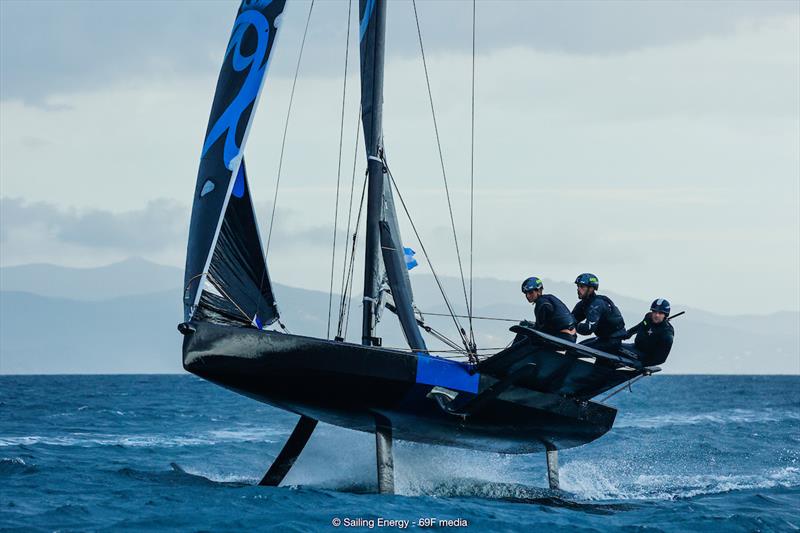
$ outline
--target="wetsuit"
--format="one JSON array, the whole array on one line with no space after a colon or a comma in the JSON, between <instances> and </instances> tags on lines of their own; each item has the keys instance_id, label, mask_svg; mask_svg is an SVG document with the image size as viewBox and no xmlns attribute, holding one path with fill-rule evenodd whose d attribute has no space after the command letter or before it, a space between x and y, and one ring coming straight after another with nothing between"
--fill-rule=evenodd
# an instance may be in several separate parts
<instances>
[{"instance_id":1,"label":"wetsuit","mask_svg":"<svg viewBox=\"0 0 800 533\"><path fill-rule=\"evenodd\" d=\"M578 323L576 327L578 333L584 335L596 334L596 337L580 343L608 353L616 353L627 333L622 315L612 300L605 296L596 294L587 299L580 300L575 306L572 313Z\"/></svg>"},{"instance_id":2,"label":"wetsuit","mask_svg":"<svg viewBox=\"0 0 800 533\"><path fill-rule=\"evenodd\" d=\"M651 319L652 313L647 313L642 321L628 331L624 339L628 339L635 335L635 340L633 344L624 344L625 348L635 353L644 366L652 366L661 364L665 362L673 344L674 336L674 328L666 319L658 324L654 324Z\"/></svg>"},{"instance_id":3,"label":"wetsuit","mask_svg":"<svg viewBox=\"0 0 800 533\"><path fill-rule=\"evenodd\" d=\"M534 329L560 338L572 342L576 342L577 336L565 330L572 330L575 326L575 319L563 302L555 296L550 294L544 294L539 296L535 303L534 314L536 319Z\"/></svg>"}]
</instances>

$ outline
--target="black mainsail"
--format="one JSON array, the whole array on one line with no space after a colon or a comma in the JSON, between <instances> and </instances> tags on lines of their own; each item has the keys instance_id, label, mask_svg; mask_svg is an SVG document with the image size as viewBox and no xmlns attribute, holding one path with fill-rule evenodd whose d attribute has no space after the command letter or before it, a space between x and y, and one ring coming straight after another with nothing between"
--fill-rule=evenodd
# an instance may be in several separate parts
<instances>
[{"instance_id":1,"label":"black mainsail","mask_svg":"<svg viewBox=\"0 0 800 533\"><path fill-rule=\"evenodd\" d=\"M193 318L227 324L251 325L261 327L277 320L278 312L272 291L243 161L243 150L269 62L278 27L276 20L283 11L286 0L244 0L239 8L220 73L203 147L195 190L188 242L184 290L184 316L187 321Z\"/></svg>"}]
</instances>

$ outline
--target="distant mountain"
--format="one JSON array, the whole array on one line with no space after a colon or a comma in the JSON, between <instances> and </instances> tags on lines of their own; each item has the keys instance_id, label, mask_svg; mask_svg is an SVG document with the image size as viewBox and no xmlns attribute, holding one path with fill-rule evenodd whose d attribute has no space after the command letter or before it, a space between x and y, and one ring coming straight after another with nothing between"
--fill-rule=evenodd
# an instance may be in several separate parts
<instances>
[{"instance_id":1,"label":"distant mountain","mask_svg":"<svg viewBox=\"0 0 800 533\"><path fill-rule=\"evenodd\" d=\"M137 258L105 267L80 270L45 264L0 268L0 373L81 373L180 372L180 337L175 327L182 317L181 298L182 273L178 268L156 265ZM688 314L675 320L676 344L664 371L672 373L800 373L800 313L784 312L770 315L729 317L687 308ZM327 329L328 293L278 285L274 285L283 320L291 332L324 337ZM475 315L519 320L532 317L532 309L520 295L517 282L492 279L474 280ZM432 276L412 274L417 304L425 313L444 313L446 309ZM508 328L513 322L474 320L478 345L487 348L500 348L511 342ZM639 321L650 303L609 293L622 310L629 325ZM385 346L404 347L403 337L391 313L385 310L380 330ZM453 278L441 279L457 312L466 309L460 281ZM357 342L360 337L360 297L352 298L348 340ZM569 306L576 300L573 284L545 281L547 290L561 297ZM426 322L455 339L451 318L427 314ZM334 298L334 311L338 304L338 296ZM336 330L335 316L330 328ZM431 342L430 348L442 348Z\"/></svg>"},{"instance_id":2,"label":"distant mountain","mask_svg":"<svg viewBox=\"0 0 800 533\"><path fill-rule=\"evenodd\" d=\"M159 265L140 258L130 258L124 261L97 268L74 268L43 264L34 264L0 268L0 290L27 292L55 298L64 298L83 301L99 301L124 296L137 295L172 290L180 297L183 278L182 271L174 267Z\"/></svg>"},{"instance_id":3,"label":"distant mountain","mask_svg":"<svg viewBox=\"0 0 800 533\"><path fill-rule=\"evenodd\" d=\"M0 373L173 373L181 370L180 355L181 338L175 327L182 310L181 302L175 290L140 295L119 297L100 302L90 302L40 296L29 293L6 291L0 292Z\"/></svg>"}]
</instances>

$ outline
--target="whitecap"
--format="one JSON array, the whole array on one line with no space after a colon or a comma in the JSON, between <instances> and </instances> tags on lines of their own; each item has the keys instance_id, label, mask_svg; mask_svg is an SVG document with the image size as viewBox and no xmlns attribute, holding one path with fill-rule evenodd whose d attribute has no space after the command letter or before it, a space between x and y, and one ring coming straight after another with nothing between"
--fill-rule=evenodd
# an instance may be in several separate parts
<instances>
[{"instance_id":1,"label":"whitecap","mask_svg":"<svg viewBox=\"0 0 800 533\"><path fill-rule=\"evenodd\" d=\"M671 500L743 490L764 489L778 487L790 488L800 486L800 468L788 467L768 470L760 474L732 474L728 475L708 474L641 474L630 477L627 466L615 464L615 468L608 468L608 465L581 461L575 461L562 465L560 475L562 489L586 500ZM615 471L619 476L612 476Z\"/></svg>"},{"instance_id":2,"label":"whitecap","mask_svg":"<svg viewBox=\"0 0 800 533\"><path fill-rule=\"evenodd\" d=\"M716 425L737 424L770 423L789 421L800 421L800 413L791 410L765 409L760 410L742 409L731 409L729 410L713 411L702 413L673 412L666 414L651 416L622 415L616 424L616 428L635 428L654 429L669 426L718 424Z\"/></svg>"},{"instance_id":3,"label":"whitecap","mask_svg":"<svg viewBox=\"0 0 800 533\"><path fill-rule=\"evenodd\" d=\"M248 427L207 431L194 435L134 434L108 434L75 432L70 434L45 436L39 435L17 436L0 436L0 447L17 446L43 445L84 447L101 446L158 447L174 447L212 445L220 443L231 442L237 443L246 442L275 443L280 439L268 437L284 436L282 432L266 429Z\"/></svg>"}]
</instances>

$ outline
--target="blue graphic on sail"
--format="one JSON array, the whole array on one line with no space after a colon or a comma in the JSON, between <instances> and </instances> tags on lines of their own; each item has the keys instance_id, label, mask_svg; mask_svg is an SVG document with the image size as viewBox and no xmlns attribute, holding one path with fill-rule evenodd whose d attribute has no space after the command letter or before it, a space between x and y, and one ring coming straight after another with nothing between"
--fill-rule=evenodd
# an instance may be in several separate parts
<instances>
[{"instance_id":1,"label":"blue graphic on sail","mask_svg":"<svg viewBox=\"0 0 800 533\"><path fill-rule=\"evenodd\" d=\"M241 152L236 137L242 115L255 100L262 84L266 67L265 59L270 41L270 24L263 14L255 10L248 10L240 13L235 22L234 27L225 57L230 56L232 69L237 72L246 71L247 74L237 94L207 133L202 152L204 157L211 146L225 133L224 158L226 168L232 170L231 164ZM242 54L243 42L249 29L256 34L255 49L248 55Z\"/></svg>"},{"instance_id":2,"label":"blue graphic on sail","mask_svg":"<svg viewBox=\"0 0 800 533\"><path fill-rule=\"evenodd\" d=\"M359 36L359 40L363 40L365 34L375 5L375 0L366 0L366 4L360 23Z\"/></svg>"}]
</instances>

